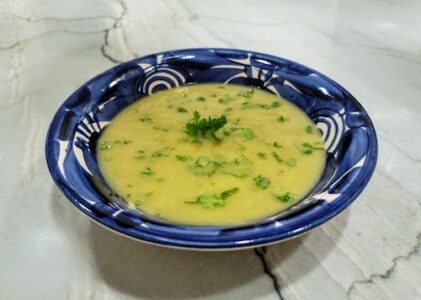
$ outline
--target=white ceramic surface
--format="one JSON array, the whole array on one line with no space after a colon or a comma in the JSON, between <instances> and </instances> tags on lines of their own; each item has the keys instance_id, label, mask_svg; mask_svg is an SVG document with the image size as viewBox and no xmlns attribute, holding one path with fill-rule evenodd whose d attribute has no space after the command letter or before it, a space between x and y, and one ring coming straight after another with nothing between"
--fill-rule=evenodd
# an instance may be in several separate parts
<instances>
[{"instance_id":1,"label":"white ceramic surface","mask_svg":"<svg viewBox=\"0 0 421 300\"><path fill-rule=\"evenodd\" d=\"M132 0L106 1L0 0L0 9L0 216L0 299L312 299L421 299L421 188L419 175L421 167L420 140L421 124L421 42L420 1L352 1L348 0L302 1L148 1ZM302 237L262 249L217 253L188 252L145 245L116 235L91 222L68 203L57 189L49 175L44 158L44 142L47 126L61 102L80 85L93 76L121 61L153 52L187 47L228 47L257 50L295 60L318 70L341 83L364 105L375 124L379 140L379 159L376 171L366 190L352 206L330 222Z\"/></svg>"}]
</instances>

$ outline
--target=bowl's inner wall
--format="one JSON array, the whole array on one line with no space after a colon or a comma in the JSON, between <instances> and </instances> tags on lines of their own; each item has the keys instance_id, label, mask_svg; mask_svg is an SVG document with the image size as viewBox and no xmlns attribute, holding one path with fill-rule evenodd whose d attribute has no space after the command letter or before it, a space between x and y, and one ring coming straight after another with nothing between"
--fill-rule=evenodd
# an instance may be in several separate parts
<instances>
[{"instance_id":1,"label":"bowl's inner wall","mask_svg":"<svg viewBox=\"0 0 421 300\"><path fill-rule=\"evenodd\" d=\"M328 156L325 172L303 205L313 204L317 201L329 199L333 201L339 194L347 193L348 185L364 171L362 167L370 154L369 149L370 136L375 134L365 112L351 96L335 83L317 72L302 66L282 59L260 54L226 50L213 51L196 49L193 53L174 52L161 55L152 55L123 64L96 77L80 89L67 100L55 119L59 128L54 138L59 143L54 149L60 174L67 182L70 188L76 187L82 205L96 213L108 215L115 210L124 210L120 221L129 226L136 226L140 221L136 218L140 215L138 211L129 209L122 199L114 199L113 203L109 203L109 198L103 195L109 193L109 188L103 179L96 162L96 142L101 132L112 118L128 105L141 98L158 91L183 85L203 83L228 83L256 87L278 95L295 104L308 114L323 133ZM94 179L96 184L91 184Z\"/></svg>"}]
</instances>

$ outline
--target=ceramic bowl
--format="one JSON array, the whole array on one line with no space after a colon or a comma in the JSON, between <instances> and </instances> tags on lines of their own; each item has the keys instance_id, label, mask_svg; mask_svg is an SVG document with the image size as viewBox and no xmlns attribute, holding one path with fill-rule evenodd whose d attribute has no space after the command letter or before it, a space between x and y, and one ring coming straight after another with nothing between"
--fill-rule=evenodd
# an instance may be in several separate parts
<instances>
[{"instance_id":1,"label":"ceramic bowl","mask_svg":"<svg viewBox=\"0 0 421 300\"><path fill-rule=\"evenodd\" d=\"M275 56L243 50L206 48L170 51L146 56L121 64L95 77L83 85L68 98L58 110L51 123L46 140L46 156L50 172L55 182L71 203L93 220L123 235L146 242L179 248L216 250L252 247L281 241L309 231L335 216L352 203L365 187L374 170L377 157L377 142L374 127L367 113L354 97L337 83L316 71L294 62ZM106 186L99 171L96 159L95 146L101 132L118 112L135 101L157 91L184 85L213 82L236 84L256 87L278 95L295 104L308 114L322 132L327 154L327 163L323 175L311 193L299 203L288 210L261 221L241 226L221 227L187 226L173 224L148 217L136 210L132 209L121 199L110 200L99 186Z\"/></svg>"}]
</instances>

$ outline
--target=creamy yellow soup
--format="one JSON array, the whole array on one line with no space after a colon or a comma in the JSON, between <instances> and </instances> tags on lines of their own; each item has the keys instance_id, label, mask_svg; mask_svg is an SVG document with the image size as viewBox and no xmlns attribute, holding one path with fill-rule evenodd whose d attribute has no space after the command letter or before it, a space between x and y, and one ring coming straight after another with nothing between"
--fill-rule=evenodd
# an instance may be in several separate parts
<instances>
[{"instance_id":1,"label":"creamy yellow soup","mask_svg":"<svg viewBox=\"0 0 421 300\"><path fill-rule=\"evenodd\" d=\"M196 225L229 225L240 224L270 216L291 206L305 196L320 178L325 165L325 154L321 134L309 117L297 107L281 98L261 90L235 85L199 84L159 92L137 101L120 112L105 129L98 142L97 156L101 172L115 193L128 201L132 206L149 214L178 223Z\"/></svg>"}]
</instances>

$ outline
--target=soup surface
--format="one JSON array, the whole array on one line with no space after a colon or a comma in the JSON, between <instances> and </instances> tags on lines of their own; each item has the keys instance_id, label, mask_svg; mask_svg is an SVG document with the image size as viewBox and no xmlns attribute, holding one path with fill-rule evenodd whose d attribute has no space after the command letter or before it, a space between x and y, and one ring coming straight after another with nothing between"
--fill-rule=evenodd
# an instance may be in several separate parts
<instances>
[{"instance_id":1,"label":"soup surface","mask_svg":"<svg viewBox=\"0 0 421 300\"><path fill-rule=\"evenodd\" d=\"M322 174L325 164L325 152L321 135L309 117L297 107L281 98L263 91L235 85L201 84L158 92L132 104L119 113L106 128L98 141L97 154L99 165L104 177L115 192L135 207L149 214L178 223L196 225L231 225L244 223L269 216L290 207L309 192Z\"/></svg>"}]
</instances>

